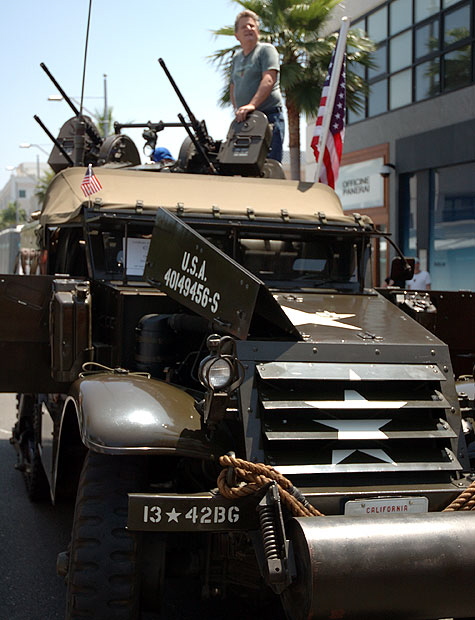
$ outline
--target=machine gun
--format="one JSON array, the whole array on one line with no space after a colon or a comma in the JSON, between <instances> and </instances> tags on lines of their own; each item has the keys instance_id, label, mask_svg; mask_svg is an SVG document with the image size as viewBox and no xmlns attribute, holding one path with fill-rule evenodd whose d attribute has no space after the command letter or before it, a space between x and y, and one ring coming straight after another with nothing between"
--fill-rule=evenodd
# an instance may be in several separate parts
<instances>
[{"instance_id":1,"label":"machine gun","mask_svg":"<svg viewBox=\"0 0 475 620\"><path fill-rule=\"evenodd\" d=\"M41 63L40 65L71 109L75 116L67 120L61 128L58 137L54 137L38 116L33 116L54 144L48 162L55 174L70 166L101 165L108 163L127 163L131 165L140 165L140 157L134 142L127 136L110 136L106 138L102 137L91 118L83 114L75 105L45 64Z\"/></svg>"},{"instance_id":2,"label":"machine gun","mask_svg":"<svg viewBox=\"0 0 475 620\"><path fill-rule=\"evenodd\" d=\"M280 164L266 158L271 139L272 131L265 115L257 111L253 113L243 122L233 121L225 141L216 141L209 134L204 120L198 122L169 71L163 59L158 58L160 64L185 110L189 120L187 122L182 114L178 114L179 122L114 123L114 134L106 137L101 136L92 119L77 108L44 63L40 65L58 90L75 115L64 123L56 139L39 118L34 117L54 144L48 163L56 174L69 166L86 166L90 164L97 166L112 164L132 167L141 165L140 155L134 142L128 135L121 133L124 128L143 128L144 153L150 157L156 145L158 132L166 128L184 128L188 134L181 146L174 172L252 176L264 176L278 178L285 178Z\"/></svg>"},{"instance_id":3,"label":"machine gun","mask_svg":"<svg viewBox=\"0 0 475 620\"><path fill-rule=\"evenodd\" d=\"M179 99L186 111L190 120L190 124L195 133L191 132L188 125L185 120L182 114L177 114L180 122L187 132L190 141L183 145L180 151L179 162L187 167L192 155L190 148L191 143L195 148L197 153L210 172L215 173L216 169L211 160L210 156L216 155L219 144L214 141L208 133L205 121L198 122L187 103L170 73L163 59L159 57L158 61L165 73Z\"/></svg>"},{"instance_id":4,"label":"machine gun","mask_svg":"<svg viewBox=\"0 0 475 620\"><path fill-rule=\"evenodd\" d=\"M182 115L177 115L187 131L189 139L184 142L180 151L179 160L179 165L182 170L189 172L211 172L223 175L264 176L278 178L285 178L281 163L266 159L272 136L272 128L264 114L258 111L252 112L244 122L232 122L225 141L214 141L208 133L205 122L198 122L180 91L162 58L159 58L159 62L188 115L194 135L186 125ZM203 171L203 161L206 167Z\"/></svg>"}]
</instances>

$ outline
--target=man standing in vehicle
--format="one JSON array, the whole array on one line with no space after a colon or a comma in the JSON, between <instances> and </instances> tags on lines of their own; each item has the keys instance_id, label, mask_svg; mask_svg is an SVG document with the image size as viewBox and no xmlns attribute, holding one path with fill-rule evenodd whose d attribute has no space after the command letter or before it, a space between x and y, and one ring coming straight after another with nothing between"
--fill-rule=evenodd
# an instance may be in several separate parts
<instances>
[{"instance_id":1,"label":"man standing in vehicle","mask_svg":"<svg viewBox=\"0 0 475 620\"><path fill-rule=\"evenodd\" d=\"M273 135L268 157L277 161L281 162L283 153L283 142L285 126L282 110L282 98L279 82L280 65L278 52L272 44L259 42L259 18L253 11L245 10L238 14L235 21L235 35L240 44L242 49L237 52L233 58L230 89L231 101L236 112L236 121L243 122L249 114L256 110L262 111L273 125Z\"/></svg>"}]
</instances>

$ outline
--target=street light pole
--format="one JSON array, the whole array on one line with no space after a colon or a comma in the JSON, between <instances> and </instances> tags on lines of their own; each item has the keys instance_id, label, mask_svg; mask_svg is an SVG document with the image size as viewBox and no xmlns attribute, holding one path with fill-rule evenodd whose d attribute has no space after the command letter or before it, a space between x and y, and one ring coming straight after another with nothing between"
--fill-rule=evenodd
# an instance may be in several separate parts
<instances>
[{"instance_id":1,"label":"street light pole","mask_svg":"<svg viewBox=\"0 0 475 620\"><path fill-rule=\"evenodd\" d=\"M64 97L60 95L50 95L47 100L56 102L59 101L63 101ZM91 118L95 118L96 114L88 110L83 104L82 108L83 112L86 112ZM73 97L69 97L69 98L74 104L79 105L80 103L78 99ZM101 98L103 97L99 97L97 98Z\"/></svg>"},{"instance_id":2,"label":"street light pole","mask_svg":"<svg viewBox=\"0 0 475 620\"><path fill-rule=\"evenodd\" d=\"M18 146L21 148L29 148L33 147L37 148L42 151L45 155L49 156L49 152L42 147L41 145L29 143L22 143Z\"/></svg>"},{"instance_id":3,"label":"street light pole","mask_svg":"<svg viewBox=\"0 0 475 620\"><path fill-rule=\"evenodd\" d=\"M21 148L36 148L42 151L45 155L49 156L49 154L41 145L29 143L22 143L18 146ZM37 182L39 182L40 178L40 167L39 156L40 155L36 154L36 172Z\"/></svg>"}]
</instances>

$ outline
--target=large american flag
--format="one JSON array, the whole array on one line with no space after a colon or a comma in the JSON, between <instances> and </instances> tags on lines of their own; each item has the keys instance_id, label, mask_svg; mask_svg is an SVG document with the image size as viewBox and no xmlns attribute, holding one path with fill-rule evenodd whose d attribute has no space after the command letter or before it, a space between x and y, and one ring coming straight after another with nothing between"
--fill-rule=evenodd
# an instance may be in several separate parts
<instances>
[{"instance_id":1,"label":"large american flag","mask_svg":"<svg viewBox=\"0 0 475 620\"><path fill-rule=\"evenodd\" d=\"M326 141L322 164L319 173L319 181L328 185L334 188L337 180L343 148L345 128L346 100L346 84L345 77L346 53L343 60L335 98L334 106L332 111L328 135ZM322 126L324 117L327 112L327 99L334 61L335 53L334 51L330 64L328 72L323 88L320 104L313 136L311 143L317 163L319 159L319 142L322 131Z\"/></svg>"},{"instance_id":2,"label":"large american flag","mask_svg":"<svg viewBox=\"0 0 475 620\"><path fill-rule=\"evenodd\" d=\"M89 196L101 190L102 186L100 182L94 173L92 168L92 164L89 164L84 177L81 183L81 188L85 196Z\"/></svg>"}]
</instances>

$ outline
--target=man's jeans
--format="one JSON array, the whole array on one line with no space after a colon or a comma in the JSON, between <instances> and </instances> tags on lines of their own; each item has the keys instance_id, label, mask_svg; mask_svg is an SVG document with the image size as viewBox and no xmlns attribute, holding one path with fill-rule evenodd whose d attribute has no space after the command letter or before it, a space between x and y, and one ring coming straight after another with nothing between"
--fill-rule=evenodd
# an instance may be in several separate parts
<instances>
[{"instance_id":1,"label":"man's jeans","mask_svg":"<svg viewBox=\"0 0 475 620\"><path fill-rule=\"evenodd\" d=\"M284 115L281 109L275 109L265 113L270 123L273 124L273 131L271 143L267 157L282 163L283 153L283 144L285 129Z\"/></svg>"}]
</instances>

